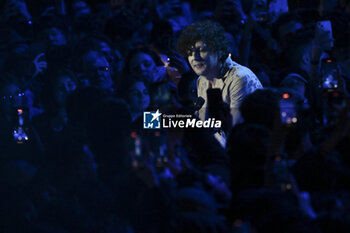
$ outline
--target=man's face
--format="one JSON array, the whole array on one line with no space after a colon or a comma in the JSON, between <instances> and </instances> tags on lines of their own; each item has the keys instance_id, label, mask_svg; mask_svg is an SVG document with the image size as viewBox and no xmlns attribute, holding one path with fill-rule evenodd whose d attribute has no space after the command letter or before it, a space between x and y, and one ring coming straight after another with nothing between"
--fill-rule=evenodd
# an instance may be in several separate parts
<instances>
[{"instance_id":1,"label":"man's face","mask_svg":"<svg viewBox=\"0 0 350 233\"><path fill-rule=\"evenodd\" d=\"M62 46L66 44L67 43L66 38L63 32L59 29L55 27L54 27L52 28L51 28L46 31L47 33L47 37L49 46Z\"/></svg>"},{"instance_id":2,"label":"man's face","mask_svg":"<svg viewBox=\"0 0 350 233\"><path fill-rule=\"evenodd\" d=\"M154 73L156 68L156 65L152 57L148 54L140 52L141 53L138 53L131 59L130 64L130 69L131 73L142 80L146 81L147 82L152 82Z\"/></svg>"},{"instance_id":3,"label":"man's face","mask_svg":"<svg viewBox=\"0 0 350 233\"><path fill-rule=\"evenodd\" d=\"M89 82L94 86L101 89L108 89L112 88L113 83L111 77L109 64L107 60L104 56L99 55L96 51L91 51L84 56L85 64L85 72L89 79Z\"/></svg>"},{"instance_id":4,"label":"man's face","mask_svg":"<svg viewBox=\"0 0 350 233\"><path fill-rule=\"evenodd\" d=\"M130 105L132 110L135 111L141 112L143 111L149 106L150 102L150 97L148 88L145 86L144 82L136 82L132 87L130 91Z\"/></svg>"},{"instance_id":5,"label":"man's face","mask_svg":"<svg viewBox=\"0 0 350 233\"><path fill-rule=\"evenodd\" d=\"M54 95L57 103L60 104L64 104L66 97L72 92L76 89L76 83L69 77L65 75L63 75L57 79L54 85Z\"/></svg>"},{"instance_id":6,"label":"man's face","mask_svg":"<svg viewBox=\"0 0 350 233\"><path fill-rule=\"evenodd\" d=\"M191 66L194 72L198 75L205 75L203 76L209 75L218 68L219 64L218 63L218 54L215 52L209 51L209 50L206 44L202 41L197 41L190 51L188 51L188 61Z\"/></svg>"}]
</instances>

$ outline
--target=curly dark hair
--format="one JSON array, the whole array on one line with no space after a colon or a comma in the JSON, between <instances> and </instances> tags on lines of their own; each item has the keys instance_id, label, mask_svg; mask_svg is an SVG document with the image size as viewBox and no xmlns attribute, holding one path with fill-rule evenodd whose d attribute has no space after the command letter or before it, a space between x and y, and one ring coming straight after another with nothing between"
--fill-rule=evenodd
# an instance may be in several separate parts
<instances>
[{"instance_id":1,"label":"curly dark hair","mask_svg":"<svg viewBox=\"0 0 350 233\"><path fill-rule=\"evenodd\" d=\"M183 30L179 38L177 45L177 49L180 54L186 58L188 57L188 52L194 44L198 41L202 41L207 44L210 51L215 51L220 55L219 60L223 63L226 59L229 54L229 43L230 43L225 34L225 30L219 23L207 20L205 21L200 21L192 24Z\"/></svg>"}]
</instances>

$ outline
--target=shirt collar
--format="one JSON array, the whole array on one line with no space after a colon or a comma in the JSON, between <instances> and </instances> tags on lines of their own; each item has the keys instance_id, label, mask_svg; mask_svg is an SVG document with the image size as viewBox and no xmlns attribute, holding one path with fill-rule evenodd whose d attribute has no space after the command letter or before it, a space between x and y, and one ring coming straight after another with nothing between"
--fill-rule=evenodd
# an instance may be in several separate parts
<instances>
[{"instance_id":1,"label":"shirt collar","mask_svg":"<svg viewBox=\"0 0 350 233\"><path fill-rule=\"evenodd\" d=\"M221 79L225 80L228 75L230 71L233 67L238 65L237 63L232 60L230 56L228 56L224 63L222 68L221 71L221 75L223 78Z\"/></svg>"}]
</instances>

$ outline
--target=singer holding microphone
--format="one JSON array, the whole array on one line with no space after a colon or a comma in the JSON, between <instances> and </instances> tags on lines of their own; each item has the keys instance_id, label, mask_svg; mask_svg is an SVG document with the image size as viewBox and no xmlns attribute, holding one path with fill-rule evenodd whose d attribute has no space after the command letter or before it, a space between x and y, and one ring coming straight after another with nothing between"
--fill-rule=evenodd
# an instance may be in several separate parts
<instances>
[{"instance_id":1,"label":"singer holding microphone","mask_svg":"<svg viewBox=\"0 0 350 233\"><path fill-rule=\"evenodd\" d=\"M190 25L182 31L177 46L178 51L185 57L193 70L199 77L197 81L197 94L204 99L204 103L197 113L201 120L205 120L209 117L208 108L208 101L207 90L212 89L217 89L221 90L222 101L228 105L230 109L231 123L230 128L241 121L241 116L239 110L239 106L245 96L262 87L261 83L253 72L246 67L240 65L232 60L229 53L229 47L230 43L226 37L224 28L217 23L210 21L202 21Z\"/></svg>"}]
</instances>

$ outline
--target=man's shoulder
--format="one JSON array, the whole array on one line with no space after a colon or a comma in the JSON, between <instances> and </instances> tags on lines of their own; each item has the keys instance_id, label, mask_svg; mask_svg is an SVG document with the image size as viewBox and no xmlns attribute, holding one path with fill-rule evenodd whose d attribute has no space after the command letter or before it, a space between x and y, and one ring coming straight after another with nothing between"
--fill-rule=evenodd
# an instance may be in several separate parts
<instances>
[{"instance_id":1,"label":"man's shoulder","mask_svg":"<svg viewBox=\"0 0 350 233\"><path fill-rule=\"evenodd\" d=\"M233 87L237 87L239 86L247 88L251 91L248 92L252 92L255 90L263 87L261 83L255 74L247 67L240 65L236 63L236 65L230 69L225 81L227 85L228 84Z\"/></svg>"},{"instance_id":2,"label":"man's shoulder","mask_svg":"<svg viewBox=\"0 0 350 233\"><path fill-rule=\"evenodd\" d=\"M232 78L235 76L239 78L248 77L256 78L256 75L247 67L239 64L231 59L231 57L228 57L225 62L224 64L225 78Z\"/></svg>"},{"instance_id":3,"label":"man's shoulder","mask_svg":"<svg viewBox=\"0 0 350 233\"><path fill-rule=\"evenodd\" d=\"M233 78L239 78L244 79L249 78L253 79L257 78L256 76L248 67L240 65L236 63L236 65L234 66L229 70L228 77Z\"/></svg>"}]
</instances>

